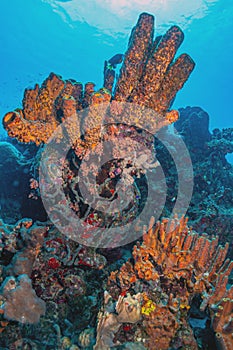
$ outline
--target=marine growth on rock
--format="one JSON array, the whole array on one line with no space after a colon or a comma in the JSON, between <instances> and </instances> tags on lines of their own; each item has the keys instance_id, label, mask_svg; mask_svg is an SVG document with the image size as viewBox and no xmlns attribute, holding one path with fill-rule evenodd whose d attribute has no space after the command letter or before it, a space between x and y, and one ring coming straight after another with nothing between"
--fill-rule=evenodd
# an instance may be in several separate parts
<instances>
[{"instance_id":1,"label":"marine growth on rock","mask_svg":"<svg viewBox=\"0 0 233 350\"><path fill-rule=\"evenodd\" d=\"M20 203L17 212L18 219L14 222L0 222L0 349L84 349L107 350L112 349L201 350L231 350L233 346L233 288L231 284L231 272L233 265L228 251L232 228L228 221L218 217L219 211L226 218L231 216L233 200L231 191L233 172L225 158L226 154L232 152L232 129L216 130L211 134L208 129L209 115L198 107L175 110L170 108L178 91L184 86L196 64L187 53L176 56L184 38L183 30L174 25L162 36L154 36L154 16L142 12L131 33L127 50L105 61L103 87L96 92L94 82L83 83L51 73L40 86L25 90L22 107L8 113L3 118L3 125L9 137L15 140L15 147L9 142L0 143L2 148L14 157L10 157L28 184L28 192L24 205ZM169 216L177 196L175 165L171 157L166 157L165 147L154 134L164 128L169 135L168 126L174 123L189 151L194 170L194 191L188 210L189 218L184 216ZM148 191L146 176L157 168L163 158L167 199L158 221L152 217L146 226L135 225L133 240L124 232L124 247L117 245L123 227L139 216L146 202ZM103 210L93 201L87 204L81 193L79 172L81 167L85 178L83 184L95 194L95 187L89 180L91 175L95 177L101 199L107 199L114 216L103 214ZM40 158L52 139L57 148L69 147L65 160L57 157L56 148L50 153L50 165L41 172L52 179L50 186L39 178ZM133 191L134 196L126 210L115 210L114 203L118 199L117 188L119 184L127 199ZM113 143L110 159L99 169L95 161L106 154L101 141ZM71 213L84 222L85 230L81 233L69 223ZM112 237L102 235L103 229L119 227L119 234ZM58 205L61 210L67 235L55 225L59 220ZM42 188L50 200L50 213L43 205L41 198ZM192 326L192 319L199 319L206 324L203 328ZM177 155L185 165L189 163L188 153ZM16 147L28 149L31 157L26 158ZM37 201L36 214L29 210L33 201ZM62 162L62 176L56 173L58 162ZM117 78L115 70L117 64L122 64ZM66 196L59 202L59 188ZM90 160L87 166L81 164L85 157ZM217 175L209 172L210 163ZM190 176L183 170L188 184ZM176 135L174 131L170 139L175 141ZM91 152L95 152L96 158L91 159ZM107 117L107 122L103 123L103 115ZM157 203L151 201L152 210ZM151 133L143 125L150 126ZM7 184L11 185L12 181L9 177ZM93 247L93 236L96 243Z\"/></svg>"}]
</instances>

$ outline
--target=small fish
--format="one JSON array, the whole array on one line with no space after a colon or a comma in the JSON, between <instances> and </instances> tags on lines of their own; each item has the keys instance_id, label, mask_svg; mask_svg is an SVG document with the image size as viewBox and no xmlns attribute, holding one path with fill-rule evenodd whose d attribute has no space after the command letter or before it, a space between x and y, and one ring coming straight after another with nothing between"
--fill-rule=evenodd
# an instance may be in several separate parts
<instances>
[{"instance_id":1,"label":"small fish","mask_svg":"<svg viewBox=\"0 0 233 350\"><path fill-rule=\"evenodd\" d=\"M110 60L109 58L108 63L112 69L115 69L118 64L122 63L124 55L122 54L118 54L114 55Z\"/></svg>"}]
</instances>

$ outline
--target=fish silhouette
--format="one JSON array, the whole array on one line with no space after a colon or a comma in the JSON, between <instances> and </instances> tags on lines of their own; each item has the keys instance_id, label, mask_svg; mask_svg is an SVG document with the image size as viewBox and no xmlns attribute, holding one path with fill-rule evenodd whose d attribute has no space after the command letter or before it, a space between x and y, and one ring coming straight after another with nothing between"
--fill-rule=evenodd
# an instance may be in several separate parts
<instances>
[{"instance_id":1,"label":"fish silhouette","mask_svg":"<svg viewBox=\"0 0 233 350\"><path fill-rule=\"evenodd\" d=\"M117 54L115 55L110 59L108 61L109 66L113 69L115 69L118 64L122 63L124 55L122 54Z\"/></svg>"}]
</instances>

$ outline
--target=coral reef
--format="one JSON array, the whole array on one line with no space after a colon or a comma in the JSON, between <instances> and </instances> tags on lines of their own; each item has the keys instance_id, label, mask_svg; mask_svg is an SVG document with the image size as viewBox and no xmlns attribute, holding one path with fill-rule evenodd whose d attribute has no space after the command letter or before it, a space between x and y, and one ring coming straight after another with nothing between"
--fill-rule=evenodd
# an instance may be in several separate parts
<instances>
[{"instance_id":1,"label":"coral reef","mask_svg":"<svg viewBox=\"0 0 233 350\"><path fill-rule=\"evenodd\" d=\"M28 184L29 201L39 202L40 194L38 175L38 166L43 148L59 125L73 116L77 123L66 130L72 145L63 166L62 183L70 208L60 202L65 220L69 217L69 208L85 220L86 228L83 237L87 243L93 238L92 226L99 227L100 231L95 232L99 245L101 242L101 228L128 222L140 212L146 198L145 174L157 167L158 163L152 155L156 153L156 157L163 166L168 190L167 200L162 216L169 217L175 196L176 180L175 164L152 134L141 128L141 120L155 131L176 121L175 126L187 145L194 165L194 193L188 213L191 226L187 226L187 218L172 220L164 219L156 224L152 218L148 229L144 229L142 242L132 246L108 250L91 248L75 242L63 235L44 217L44 223L34 221L42 216L41 202L30 218L20 220L15 224L0 222L0 280L1 284L0 305L0 348L5 349L25 348L44 349L122 349L195 350L199 347L206 350L213 350L212 345L200 345L195 328L189 320L190 316L195 318L194 311L210 324L205 330L215 337L215 342L220 350L230 350L232 346L232 289L229 285L232 262L226 258L229 244L232 240L232 193L233 181L232 168L224 157L232 151L232 129L215 130L211 134L208 129L209 115L198 107L188 107L179 111L170 110L173 101L194 68L194 62L186 53L174 58L183 40L183 33L179 27L173 26L162 36L154 38L154 17L143 12L131 34L118 79L114 70L119 61L110 60L105 62L103 88L96 91L94 82L83 84L72 79L64 80L53 72L43 83L25 91L22 108L6 114L3 119L3 124L10 137L27 144L28 150L34 142L34 160L29 162L11 143L0 143L2 163L13 162L8 166L16 172L4 172L4 182L0 188L10 191L17 171ZM91 150L95 150L98 159L102 157L105 150L97 143L101 140L113 142L112 159L98 172L95 158L83 167L86 188L95 188L89 181L89 174L95 174L102 198L109 198L109 206L114 209L115 185L121 179L121 190L127 194L128 184L135 183L134 196L129 212L117 212L117 217L101 215L85 204L78 190L80 165L84 156L91 157ZM49 193L52 199L56 198L58 183L56 179ZM101 107L103 112L108 111L108 125L102 127ZM63 146L62 133L55 141ZM130 102L128 107L122 105L117 102ZM52 208L55 218L57 209L55 204ZM31 164L30 175L24 173ZM53 162L47 171L53 173ZM137 106L142 111L138 120ZM136 126L127 125L128 120ZM144 145L149 152L144 152Z\"/></svg>"},{"instance_id":2,"label":"coral reef","mask_svg":"<svg viewBox=\"0 0 233 350\"><path fill-rule=\"evenodd\" d=\"M113 299L118 300L112 311L107 310L100 318L97 330L97 350L98 348L98 331L103 342L102 349L109 349L109 335L113 343L114 336L119 330L114 323L114 329L111 322L111 333L109 333L109 319L121 317L118 308L118 302L123 298L127 303L127 298L135 298L140 292L141 314L137 317L138 326L133 339L135 341L141 340L146 348L153 349L165 350L174 345L178 338L184 349L197 349L197 345L192 334L192 330L187 322L189 309L194 296L200 293L202 300L199 310L204 310L208 307L210 311L214 330L217 338L225 344L225 348L230 350L233 342L231 329L232 307L232 295L233 287L227 289L228 278L233 267L233 262L226 258L228 246L223 247L218 244L218 237L209 238L206 234L198 234L187 226L187 219L175 220L164 220L155 224L152 218L148 228L143 235L143 242L134 246L132 254L133 260L126 263L118 270L110 274L107 289ZM130 317L121 319L126 323L130 323Z\"/></svg>"},{"instance_id":3,"label":"coral reef","mask_svg":"<svg viewBox=\"0 0 233 350\"><path fill-rule=\"evenodd\" d=\"M95 347L94 345L94 350L106 350L115 345L113 339L115 334L119 329L122 323L137 323L141 318L141 303L142 295L139 293L132 296L128 293L127 296L120 295L115 306L116 313L109 312L113 305L112 299L110 294L105 291L104 300L104 305L102 309L99 313L98 318L97 337Z\"/></svg>"},{"instance_id":4,"label":"coral reef","mask_svg":"<svg viewBox=\"0 0 233 350\"><path fill-rule=\"evenodd\" d=\"M115 75L105 64L104 79L104 87L109 89L109 93L105 94L108 100L134 102L144 107L152 108L158 115L158 120L150 120L151 123L161 127L177 120L179 114L174 111L168 112L172 100L188 78L194 67L194 61L186 54L182 54L173 62L175 54L183 39L183 33L179 27L173 26L159 41L157 37L153 42L154 28L154 17L146 13L141 14L137 23L131 34L128 50L125 55L119 78L116 84L115 92L111 95ZM50 137L59 124L70 116L74 115L80 110L94 103L100 103L106 101L101 91L93 95L95 83L89 82L85 84L84 93L82 84L73 80L62 80L60 76L51 73L41 86L36 85L34 89L26 89L24 95L23 108L7 113L3 119L3 124L9 136L26 143L33 142L38 145L47 142ZM88 124L92 126L90 115L88 115ZM82 135L76 135L77 140Z\"/></svg>"},{"instance_id":5,"label":"coral reef","mask_svg":"<svg viewBox=\"0 0 233 350\"><path fill-rule=\"evenodd\" d=\"M0 340L0 347L19 346L32 343L39 348L49 346L53 348L60 348L65 341L64 337L69 338L73 349L78 348L79 340L73 335L81 332L88 327L97 313L97 294L96 289L102 282L101 271L106 264L106 259L103 255L92 248L81 246L65 237L50 223L35 223L30 219L22 219L14 225L7 225L1 222L0 229L0 264L0 281L1 285L0 294L0 323L1 327ZM80 338L80 344L88 341L88 335L83 334ZM93 333L89 343L94 342ZM55 325L51 332L51 323ZM77 314L73 312L77 309Z\"/></svg>"},{"instance_id":6,"label":"coral reef","mask_svg":"<svg viewBox=\"0 0 233 350\"><path fill-rule=\"evenodd\" d=\"M205 148L206 142L210 141L211 137L209 130L209 114L199 107L187 107L185 108L179 108L179 120L176 121L174 125L179 134L183 136L185 140L187 145L192 149L198 150L199 152Z\"/></svg>"},{"instance_id":7,"label":"coral reef","mask_svg":"<svg viewBox=\"0 0 233 350\"><path fill-rule=\"evenodd\" d=\"M7 113L3 119L3 124L9 135L25 143L34 142L37 146L47 142L60 123L66 120L69 124L69 117L75 117L75 125L71 125L60 133L56 141L59 145L64 137L63 133L68 134L72 149L64 166L64 186L70 206L74 212L82 217L85 210L87 224L92 220L93 215L100 228L99 235L102 227L128 221L141 210L142 204L139 200L131 204L127 213L118 212L114 217L110 215L103 219L97 211L90 211L90 207L86 207L79 195L79 165L84 156L88 157L94 148L99 160L103 155L105 150L98 146L99 140L113 142L112 158L128 158L120 164L111 164L108 174L105 169L98 175L103 197L115 198L114 189L116 182L122 179L125 189L136 177L140 181L148 168L156 167L155 160L144 155L144 151L138 152L142 146L146 146L153 152L153 137L142 131L128 125L129 121L140 128L144 122L154 131L175 121L178 117L178 111L170 111L169 107L177 92L188 78L194 67L194 63L188 55L181 55L177 60L173 62L175 54L183 39L183 32L177 27L173 27L159 40L153 37L154 17L145 13L139 17L138 22L132 32L128 49L125 55L120 74L115 90L112 94L105 87L96 92L94 90L95 84L91 82L86 83L83 90L82 84L71 80L64 81L58 76L52 73L44 82L40 88L37 84L34 90L26 90L23 102L23 108ZM88 180L92 174L98 171L94 159L85 175L85 185L88 189L92 187ZM30 185L33 191L28 196L36 199L40 197L35 185L39 178L33 176ZM124 112L120 117L119 125L119 101L134 102L129 104L128 108L122 106ZM108 127L102 127L102 114L108 110ZM55 182L50 190L52 199L57 193L57 187ZM88 112L78 115L78 111L89 107ZM133 213L129 212L134 203L137 210ZM122 144L114 142L115 138L122 138ZM103 245L109 243L98 237L99 242ZM143 108L139 119L137 107ZM95 107L102 105L103 113ZM130 138L136 140L128 147ZM64 209L64 219L69 214ZM85 239L90 234L85 232ZM55 207L52 212L57 215ZM105 68L105 78L108 76ZM147 91L153 91L152 96ZM142 197L140 193L136 198ZM107 84L105 79L104 86Z\"/></svg>"},{"instance_id":8,"label":"coral reef","mask_svg":"<svg viewBox=\"0 0 233 350\"><path fill-rule=\"evenodd\" d=\"M32 270L32 266L38 254L43 243L44 236L47 231L47 228L45 224L33 224L32 220L28 218L23 218L25 219L20 220L14 225L6 225L1 220L0 225L0 238L2 242L0 259L1 263L7 263L5 269L5 273L8 275L12 275L17 276L22 274L26 274L30 276Z\"/></svg>"},{"instance_id":9,"label":"coral reef","mask_svg":"<svg viewBox=\"0 0 233 350\"><path fill-rule=\"evenodd\" d=\"M232 147L233 137L232 128L225 129L221 130L215 128L211 134L209 131L209 115L199 107L187 107L179 110L180 114L179 121L175 122L175 127L184 140L190 153L194 171L194 189L192 199L188 210L189 224L198 232L205 232L209 234L218 234L221 243L232 242L233 238L232 231L233 198L232 194L233 182L233 170L232 166L226 159L226 154L232 153ZM166 170L171 171L171 164L165 164ZM230 245L229 254L233 258L232 248ZM173 175L171 172L171 180L171 184L173 180ZM157 150L157 158L158 156L158 148Z\"/></svg>"},{"instance_id":10,"label":"coral reef","mask_svg":"<svg viewBox=\"0 0 233 350\"><path fill-rule=\"evenodd\" d=\"M23 323L38 323L40 316L45 314L45 302L39 298L37 296L31 285L31 281L27 275L20 275L17 279L10 277L6 278L1 287L2 289L1 302L3 303L2 307L4 311L4 317L8 320L12 320L17 321Z\"/></svg>"},{"instance_id":11,"label":"coral reef","mask_svg":"<svg viewBox=\"0 0 233 350\"><path fill-rule=\"evenodd\" d=\"M90 206L86 207L79 195L79 177L80 163L84 156L88 158L93 148L99 160L103 156L105 151L99 141L109 141L113 142L112 159L119 158L128 158L120 164L111 164L109 174L103 174L108 169L103 169L102 174L97 174L99 178L99 184L102 188L103 197L114 198L114 188L117 181L122 180L125 190L128 185L133 183L135 178L141 180L147 169L156 167L155 159L143 154L142 146L147 146L154 155L153 136L136 128L143 129L144 122L154 132L163 126L170 124L178 119L178 112L169 109L172 100L188 78L194 67L194 63L188 55L184 54L173 61L178 48L182 42L183 36L181 29L175 26L168 30L162 38L153 39L154 31L154 17L143 12L132 32L116 86L112 93L104 87L95 93L95 84L91 82L86 83L83 89L82 84L71 79L65 81L52 72L40 88L37 84L34 89L24 91L23 108L6 114L3 119L3 124L9 135L24 143L33 143L43 146L62 122L67 121L68 127L62 128L55 142L63 147L62 139L69 137L71 149L67 157L67 164L64 164L64 186L71 209L81 217L85 211L87 224L94 217L100 228L97 233L100 235L102 227L119 224L122 220L129 221L140 212L142 205L139 199L129 205L128 213L119 212L104 219L97 211L90 211ZM89 164L84 181L86 188L93 188L88 181L91 176L98 171L95 158L93 162ZM33 177L29 186L34 190L29 194L30 198L38 199L39 195L34 185L39 177ZM57 187L55 181L47 194L54 198L57 193ZM106 81L109 68L105 68L104 83L112 91L113 75L110 83ZM97 239L102 246L108 244L101 236ZM102 114L106 116L108 126L102 127L103 118ZM115 142L115 138L122 138L121 144ZM133 102L124 106L117 102ZM137 210L131 213L133 203ZM113 175L112 168L120 172ZM57 214L56 208L52 208L55 217ZM129 139L136 139L134 143L130 142L129 150ZM69 214L64 209L64 219ZM90 234L85 232L84 240ZM96 106L101 106L103 114ZM124 113L118 109L124 108ZM142 197L140 193L135 198ZM77 114L83 109L84 113ZM75 117L72 121L69 117Z\"/></svg>"}]
</instances>

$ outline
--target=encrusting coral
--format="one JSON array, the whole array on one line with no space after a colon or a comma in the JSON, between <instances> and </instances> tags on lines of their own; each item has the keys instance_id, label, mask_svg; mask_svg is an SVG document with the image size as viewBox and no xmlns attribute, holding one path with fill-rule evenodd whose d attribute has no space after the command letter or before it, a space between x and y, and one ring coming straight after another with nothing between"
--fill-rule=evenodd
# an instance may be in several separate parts
<instances>
[{"instance_id":1,"label":"encrusting coral","mask_svg":"<svg viewBox=\"0 0 233 350\"><path fill-rule=\"evenodd\" d=\"M233 262L226 258L228 245L223 247L218 244L218 237L209 237L205 234L198 234L187 226L187 219L164 220L155 224L153 217L148 228L143 235L143 242L134 246L132 254L133 260L125 263L118 271L112 272L109 278L107 289L113 299L118 300L124 295L131 295L132 298L140 292L141 298L141 321L138 317L138 329L135 333L134 342L138 339L138 330L139 328L144 346L149 349L154 349L167 350L179 337L184 349L197 349L197 345L193 337L191 329L187 321L191 302L195 295L201 295L202 301L199 309L204 310L208 307L211 313L212 325L218 341L225 345L221 348L230 350L233 344L232 329L233 306L232 299L233 287L227 289L228 278L233 267ZM104 321L100 319L102 323L101 333L104 334ZM115 306L114 314L119 312ZM123 319L126 323L131 321L128 319Z\"/></svg>"}]
</instances>

